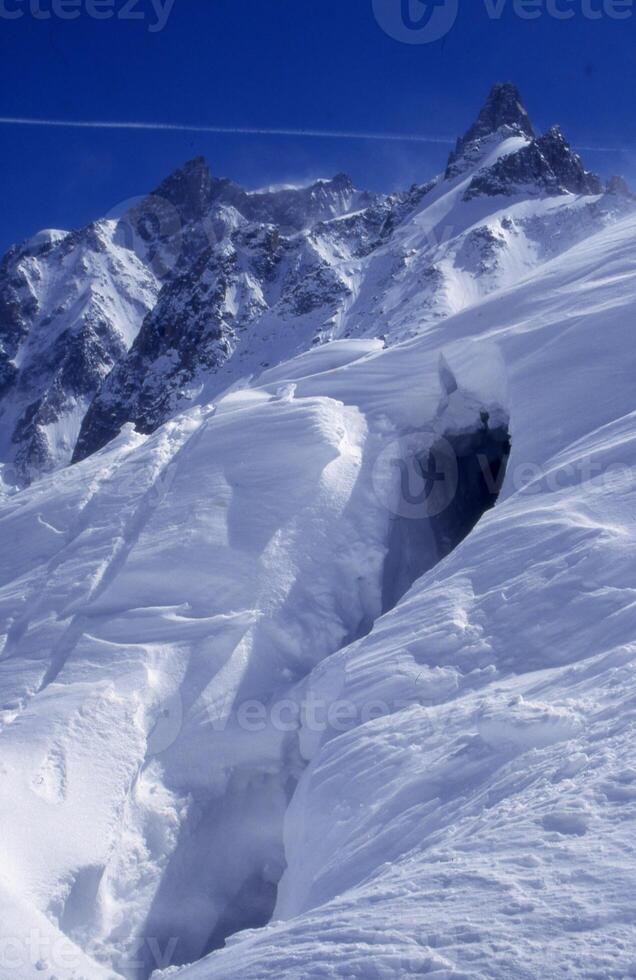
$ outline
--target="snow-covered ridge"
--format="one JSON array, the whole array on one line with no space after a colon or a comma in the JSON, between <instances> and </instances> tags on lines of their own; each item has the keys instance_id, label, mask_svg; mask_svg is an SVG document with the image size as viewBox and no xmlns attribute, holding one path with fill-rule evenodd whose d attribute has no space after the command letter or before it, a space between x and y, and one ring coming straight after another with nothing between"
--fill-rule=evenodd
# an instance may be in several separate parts
<instances>
[{"instance_id":1,"label":"snow-covered ridge","mask_svg":"<svg viewBox=\"0 0 636 980\"><path fill-rule=\"evenodd\" d=\"M214 177L202 157L192 160L116 220L101 221L78 233L47 232L8 253L0 269L0 415L4 436L0 449L5 485L23 485L35 477L97 450L130 421L142 432L151 432L179 408L216 395L238 381L309 348L336 338L384 335L394 341L408 335L415 316L421 329L523 276L551 255L593 233L634 203L618 180L603 194L599 180L587 172L557 129L537 138L514 85L495 85L476 122L459 142L444 176L400 194L383 197L358 191L345 174L296 187L248 192L229 180ZM407 281L417 285L417 310L410 307Z\"/></svg>"},{"instance_id":2,"label":"snow-covered ridge","mask_svg":"<svg viewBox=\"0 0 636 980\"><path fill-rule=\"evenodd\" d=\"M221 215L207 219L217 230L219 245L207 241L195 262L167 286L130 352L104 383L84 421L74 459L80 459L104 444L129 420L143 431L150 431L189 401L211 398L244 376L257 376L263 369L311 346L337 338L382 334L395 340L405 336L415 312L421 327L469 305L485 293L501 287L621 214L629 198L614 192L603 195L599 180L586 172L557 130L537 139L513 85L495 86L476 123L458 144L444 176L404 194L380 199L357 193L345 174L295 190L247 196L232 184L211 178L204 197L231 204L248 222L225 232ZM424 298L418 285L417 312L409 308L403 280L423 280L429 285ZM554 236L554 210L561 208L559 235ZM402 309L396 309L390 299L395 282ZM174 322L188 324L175 337ZM201 162L195 162L198 184Z\"/></svg>"}]
</instances>

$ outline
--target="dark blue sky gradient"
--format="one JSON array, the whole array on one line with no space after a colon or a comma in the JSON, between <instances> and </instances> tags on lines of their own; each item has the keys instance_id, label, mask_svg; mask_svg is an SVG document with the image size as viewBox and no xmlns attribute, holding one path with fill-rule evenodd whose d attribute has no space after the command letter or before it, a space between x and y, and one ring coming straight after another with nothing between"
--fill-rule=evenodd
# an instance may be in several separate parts
<instances>
[{"instance_id":1,"label":"dark blue sky gradient","mask_svg":"<svg viewBox=\"0 0 636 980\"><path fill-rule=\"evenodd\" d=\"M620 146L621 153L581 151L587 165L605 175L617 171L636 178L636 8L630 20L588 19L580 14L580 0L558 0L579 10L572 20L558 21L546 15L530 22L517 17L510 0L500 21L489 20L482 0L461 0L457 24L443 40L429 45L405 45L386 36L373 17L371 0L177 0L165 31L150 34L147 21L95 21L84 14L75 21L0 18L0 115L76 119L137 120L240 126L406 132L454 137L467 128L493 81L510 79L518 83L535 124L541 129L558 120L574 145ZM149 190L185 159L203 152L215 172L253 187L349 171L359 186L387 190L425 180L442 167L449 149L440 145L228 135L0 127L1 249L43 227L75 227L103 214L120 201ZM25 0L0 0L11 10ZM141 0L140 9L151 10L151 1Z\"/></svg>"}]
</instances>

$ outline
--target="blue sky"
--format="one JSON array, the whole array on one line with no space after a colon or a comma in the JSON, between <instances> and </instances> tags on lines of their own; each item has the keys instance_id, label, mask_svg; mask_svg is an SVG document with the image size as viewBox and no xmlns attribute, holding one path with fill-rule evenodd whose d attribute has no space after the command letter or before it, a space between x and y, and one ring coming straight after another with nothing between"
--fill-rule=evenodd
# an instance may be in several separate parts
<instances>
[{"instance_id":1,"label":"blue sky","mask_svg":"<svg viewBox=\"0 0 636 980\"><path fill-rule=\"evenodd\" d=\"M0 116L75 120L144 121L245 127L407 133L454 138L471 122L493 81L510 79L518 83L535 124L542 129L558 120L575 146L620 147L620 152L581 151L588 165L605 175L615 171L636 178L636 123L633 94L636 88L636 8L627 0L544 0L571 19L555 19L538 0L521 9L511 0L460 0L456 23L440 41L408 45L389 36L379 24L369 0L176 0L164 29L157 32L156 0L96 0L100 10L121 13L126 2L144 18L96 20L86 11L92 0L62 0L62 9L80 13L74 21L46 15L59 0L0 0ZM449 148L443 144L150 131L1 126L0 183L3 192L0 250L43 227L75 227L101 215L123 200L153 188L166 174L192 155L205 154L215 174L229 176L251 187L348 171L359 186L386 190L426 180L443 166ZM423 10L420 0L410 0L414 16ZM500 18L489 17L488 6L499 6ZM402 0L375 0L399 8ZM533 20L519 16L519 10L533 13ZM606 11L627 13L620 21Z\"/></svg>"}]
</instances>

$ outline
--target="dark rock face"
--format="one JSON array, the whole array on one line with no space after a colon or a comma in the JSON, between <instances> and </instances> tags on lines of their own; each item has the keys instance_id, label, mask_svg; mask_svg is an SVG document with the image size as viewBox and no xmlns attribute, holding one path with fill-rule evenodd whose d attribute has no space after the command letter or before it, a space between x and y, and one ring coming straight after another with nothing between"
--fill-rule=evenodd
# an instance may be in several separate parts
<instances>
[{"instance_id":1,"label":"dark rock face","mask_svg":"<svg viewBox=\"0 0 636 980\"><path fill-rule=\"evenodd\" d=\"M505 240L501 232L497 233L490 226L480 226L468 233L456 255L455 262L456 267L463 269L484 278L497 269L499 252L505 248Z\"/></svg>"},{"instance_id":2,"label":"dark rock face","mask_svg":"<svg viewBox=\"0 0 636 980\"><path fill-rule=\"evenodd\" d=\"M40 248L30 248L25 244L10 249L0 264L0 400L15 382L18 372L12 361L16 354L21 343L28 334L32 320L38 314L38 300L26 274L24 266L26 260L41 253Z\"/></svg>"},{"instance_id":3,"label":"dark rock face","mask_svg":"<svg viewBox=\"0 0 636 980\"><path fill-rule=\"evenodd\" d=\"M106 322L92 321L87 316L78 331L67 330L57 338L52 348L49 364L40 366L46 370L48 382L41 396L29 404L17 422L12 441L17 446L14 465L21 479L26 482L37 473L47 469L52 460L48 441L43 430L57 422L81 400L89 402L105 375L125 352L125 346Z\"/></svg>"},{"instance_id":4,"label":"dark rock face","mask_svg":"<svg viewBox=\"0 0 636 980\"><path fill-rule=\"evenodd\" d=\"M597 176L585 170L579 156L572 151L559 128L555 126L546 134L533 140L528 145L498 161L493 166L474 177L465 194L465 200L481 195L507 195L517 193L521 187L525 192L530 186L539 192L555 195L568 193L587 195L595 195L603 193L603 184Z\"/></svg>"},{"instance_id":5,"label":"dark rock face","mask_svg":"<svg viewBox=\"0 0 636 980\"><path fill-rule=\"evenodd\" d=\"M550 169L555 176L560 186L571 193L589 195L595 195L603 192L603 185L598 177L584 168L580 157L573 152L558 126L553 126L548 133L536 140L536 145L542 156L547 162Z\"/></svg>"},{"instance_id":6,"label":"dark rock face","mask_svg":"<svg viewBox=\"0 0 636 980\"><path fill-rule=\"evenodd\" d=\"M189 270L164 286L156 306L147 317L128 354L106 380L89 409L83 423L72 461L81 459L107 444L127 421L133 421L140 432L150 433L171 414L178 399L198 370L214 371L230 355L233 329L230 317L224 317L223 304L234 273L235 258L218 256L209 248L200 254Z\"/></svg>"},{"instance_id":7,"label":"dark rock face","mask_svg":"<svg viewBox=\"0 0 636 980\"><path fill-rule=\"evenodd\" d=\"M415 207L432 185L385 199L356 191L348 177L340 175L328 181L318 181L308 187L249 193L228 181L211 181L212 204L204 219L183 230L182 255L175 275L164 284L156 306L146 318L131 349L102 384L83 421L73 458L76 462L97 451L114 438L126 422L133 422L139 432L150 433L168 419L203 382L221 369L261 323L314 324L314 331L343 307L351 290L327 255L335 248L353 256L365 255L385 242L399 222Z\"/></svg>"},{"instance_id":8,"label":"dark rock face","mask_svg":"<svg viewBox=\"0 0 636 980\"><path fill-rule=\"evenodd\" d=\"M306 188L244 194L239 209L249 221L274 224L287 232L309 227L320 221L326 221L355 209L369 206L377 199L374 195L357 192L350 178L344 174L340 174L327 181L318 181Z\"/></svg>"},{"instance_id":9,"label":"dark rock face","mask_svg":"<svg viewBox=\"0 0 636 980\"><path fill-rule=\"evenodd\" d=\"M111 225L100 222L74 233L46 232L8 252L0 267L0 462L7 463L9 482L25 485L38 475L70 460L81 416L106 375L126 351L126 332L134 329L157 295L153 279L138 262L128 262L128 252L113 246Z\"/></svg>"},{"instance_id":10,"label":"dark rock face","mask_svg":"<svg viewBox=\"0 0 636 980\"><path fill-rule=\"evenodd\" d=\"M458 139L455 151L450 154L446 176L450 177L454 176L454 166L470 144L494 134L503 127L507 127L511 134L523 134L532 139L535 135L529 116L522 103L518 89L510 81L494 85L476 121L462 138Z\"/></svg>"},{"instance_id":11,"label":"dark rock face","mask_svg":"<svg viewBox=\"0 0 636 980\"><path fill-rule=\"evenodd\" d=\"M522 103L520 94L515 85L509 82L494 84L483 108L480 112L477 120L464 136L464 142L467 143L497 131L500 127L506 125L517 129L532 138L535 134L528 114Z\"/></svg>"},{"instance_id":12,"label":"dark rock face","mask_svg":"<svg viewBox=\"0 0 636 980\"><path fill-rule=\"evenodd\" d=\"M329 228L330 234L348 244L356 257L363 257L370 254L390 239L391 235L403 220L416 209L426 196L436 185L436 180L423 185L414 185L407 191L393 194L385 199L375 201L371 206L342 218L336 223L332 223ZM321 222L315 229L318 234L324 226Z\"/></svg>"},{"instance_id":13,"label":"dark rock face","mask_svg":"<svg viewBox=\"0 0 636 980\"><path fill-rule=\"evenodd\" d=\"M153 194L153 197L165 200L176 209L183 224L196 220L200 220L211 205L214 184L214 180L205 159L200 156L188 162L162 182Z\"/></svg>"}]
</instances>

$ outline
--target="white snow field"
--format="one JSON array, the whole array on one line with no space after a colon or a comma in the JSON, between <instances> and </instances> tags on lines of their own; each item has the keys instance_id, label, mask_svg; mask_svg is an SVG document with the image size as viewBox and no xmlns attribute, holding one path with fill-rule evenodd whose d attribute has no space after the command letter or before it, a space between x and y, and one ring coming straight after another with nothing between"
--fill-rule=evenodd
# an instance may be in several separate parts
<instances>
[{"instance_id":1,"label":"white snow field","mask_svg":"<svg viewBox=\"0 0 636 980\"><path fill-rule=\"evenodd\" d=\"M636 720L634 410L636 279L636 217L630 216L540 267L527 278L389 350L376 341L337 341L295 359L212 404L196 406L145 438L127 428L109 448L8 498L0 509L3 645L1 660L0 975L21 978L146 977L153 969L207 957L177 973L186 980L246 978L636 977L636 773L632 739ZM405 446L479 428L483 412L510 424L513 449L499 502L451 554L434 566L434 544L400 508L397 468L384 465ZM383 616L383 573L394 523L426 551L429 571Z\"/></svg>"},{"instance_id":2,"label":"white snow field","mask_svg":"<svg viewBox=\"0 0 636 980\"><path fill-rule=\"evenodd\" d=\"M499 503L453 553L417 582L406 597L362 639L320 664L294 692L298 700L340 703L333 725L320 735L305 724L298 734L301 755L309 761L285 817L285 869L271 926L233 937L228 947L178 975L188 979L288 977L559 977L622 978L636 976L636 858L634 840L636 785L633 745L636 708L634 412L632 386L636 358L631 336L636 300L636 222L633 217L545 266L540 274L456 317L403 350L413 369L402 376L407 388L434 352L496 343L507 366L513 451Z\"/></svg>"},{"instance_id":3,"label":"white snow field","mask_svg":"<svg viewBox=\"0 0 636 980\"><path fill-rule=\"evenodd\" d=\"M549 193L541 186L469 196L473 178L531 143L507 127L470 144L454 175L432 184L376 246L365 250L354 212L298 232L343 283L328 303L292 317L273 305L233 336L218 370L193 372L177 412L150 436L127 424L104 449L19 489L5 482L0 493L0 980L397 980L414 975L444 980L636 979L636 404L636 215L630 195ZM108 247L91 272L103 314L127 348L160 287L146 267L115 250L128 299L119 310L117 266ZM59 440L43 468L67 462L87 405L60 400ZM74 256L50 287L66 311L94 297ZM160 390L179 354L174 349L152 361L143 383ZM15 347L39 365L48 322L42 308L35 333ZM323 289L301 266L292 288ZM34 278L44 304L47 284L42 270Z\"/></svg>"}]
</instances>

